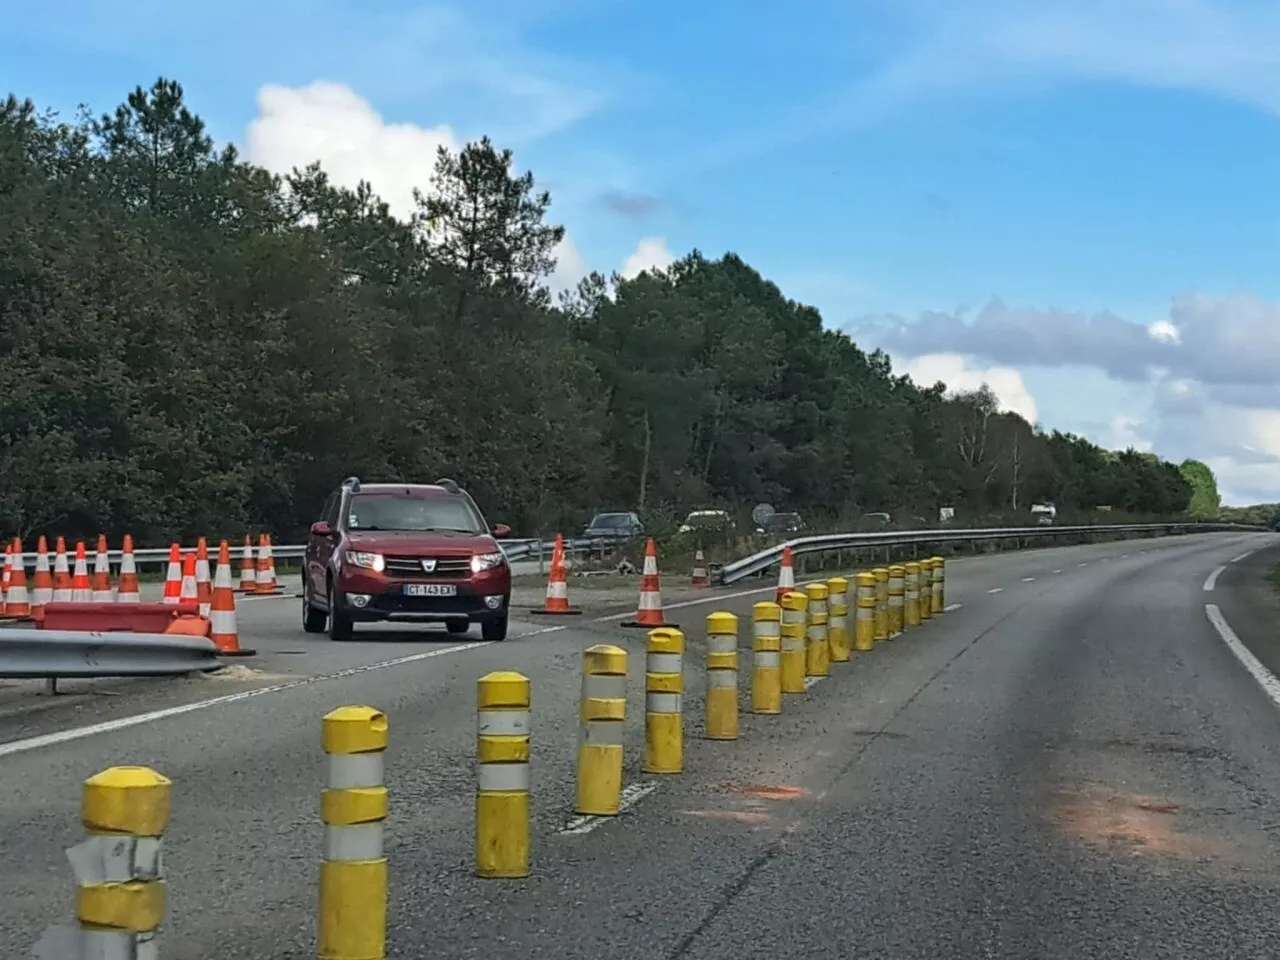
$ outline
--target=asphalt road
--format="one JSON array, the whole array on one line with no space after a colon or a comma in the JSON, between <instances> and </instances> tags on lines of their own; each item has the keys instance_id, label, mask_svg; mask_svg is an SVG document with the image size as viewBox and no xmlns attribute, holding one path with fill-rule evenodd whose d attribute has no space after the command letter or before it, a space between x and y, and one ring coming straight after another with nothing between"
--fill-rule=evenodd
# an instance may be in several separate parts
<instances>
[{"instance_id":1,"label":"asphalt road","mask_svg":"<svg viewBox=\"0 0 1280 960\"><path fill-rule=\"evenodd\" d=\"M127 685L39 708L19 697L0 720L0 850L11 867L0 875L0 955L21 957L45 925L72 917L73 883L61 849L79 840L79 782L110 763L146 763L175 780L174 810L166 853L170 884L165 960L312 958L322 761L318 718L337 704L370 703L390 715L388 855L392 863L391 956L617 958L872 957L1274 957L1280 946L1273 905L1280 890L1280 712L1205 616L1206 601L1247 623L1229 604L1265 551L1229 564L1246 551L1280 543L1273 535L1213 535L1005 554L949 564L949 601L960 608L841 667L774 718L744 717L737 743L701 741L701 618L717 607L739 613L747 645L749 608L762 594L707 596L669 612L690 633L686 774L665 779L640 775L643 636L596 612L573 620L520 619L515 641L494 645L398 634L340 646L301 635L293 599L243 604L241 634L264 652L256 674L194 686ZM483 882L471 877L475 679L492 669L517 669L532 678L534 702L534 876L525 882ZM618 819L569 835L580 650L610 640L631 650L627 784L649 791ZM178 708L185 711L111 729L129 715ZM1210 592L1203 582L1218 566L1227 567ZM108 729L86 736L82 725L106 721Z\"/></svg>"}]
</instances>

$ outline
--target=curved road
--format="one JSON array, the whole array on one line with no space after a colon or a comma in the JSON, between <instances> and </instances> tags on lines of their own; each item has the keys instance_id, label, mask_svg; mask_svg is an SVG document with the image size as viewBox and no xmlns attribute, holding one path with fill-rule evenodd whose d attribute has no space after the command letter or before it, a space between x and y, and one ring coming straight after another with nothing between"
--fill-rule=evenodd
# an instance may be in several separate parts
<instances>
[{"instance_id":1,"label":"curved road","mask_svg":"<svg viewBox=\"0 0 1280 960\"><path fill-rule=\"evenodd\" d=\"M522 640L493 645L384 636L338 648L297 633L293 600L265 601L241 617L245 640L263 648L271 676L144 689L0 717L0 849L10 867L0 875L0 954L24 957L42 927L72 917L72 879L60 849L79 840L78 792L81 779L112 763L148 763L175 780L173 819L166 841L171 903L161 954L168 960L310 958L320 831L317 810L323 775L318 718L335 705L366 702L389 711L392 734L390 756L391 957L704 958L708 960L791 957L1252 958L1280 955L1280 801L1280 711L1204 614L1212 601L1232 620L1233 559L1280 543L1272 535L1215 535L1035 551L954 562L948 566L951 613L842 666L774 718L744 717L737 743L701 741L701 643L691 642L685 775L660 780L639 774L644 636L597 617L519 623ZM482 882L470 876L475 679L493 668L529 674L534 690L535 874L526 882ZM627 777L643 796L621 818L568 831L580 651L591 642L624 642L632 652ZM754 594L714 598L669 612L696 641L704 614L720 607L740 614L745 648ZM93 732L84 725L159 710L147 721ZM288 669L289 657L310 657L307 669Z\"/></svg>"}]
</instances>

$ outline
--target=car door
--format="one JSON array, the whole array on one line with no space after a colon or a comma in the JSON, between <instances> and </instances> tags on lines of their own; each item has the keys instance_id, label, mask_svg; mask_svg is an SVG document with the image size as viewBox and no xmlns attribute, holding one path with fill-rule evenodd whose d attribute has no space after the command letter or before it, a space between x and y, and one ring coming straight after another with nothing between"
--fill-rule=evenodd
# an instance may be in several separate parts
<instances>
[{"instance_id":1,"label":"car door","mask_svg":"<svg viewBox=\"0 0 1280 960\"><path fill-rule=\"evenodd\" d=\"M310 596L313 602L327 603L327 593L326 570L336 542L336 536L324 537L309 534L305 562ZM327 499L318 519L328 523L336 535L337 527L338 509L341 497L341 491L335 491Z\"/></svg>"}]
</instances>

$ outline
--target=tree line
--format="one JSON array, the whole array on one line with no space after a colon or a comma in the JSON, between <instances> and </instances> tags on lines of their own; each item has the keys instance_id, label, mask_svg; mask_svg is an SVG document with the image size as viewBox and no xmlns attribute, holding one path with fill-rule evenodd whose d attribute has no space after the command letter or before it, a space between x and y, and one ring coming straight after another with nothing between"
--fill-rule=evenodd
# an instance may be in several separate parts
<instances>
[{"instance_id":1,"label":"tree line","mask_svg":"<svg viewBox=\"0 0 1280 960\"><path fill-rule=\"evenodd\" d=\"M1137 450L1113 451L1000 411L990 389L953 392L897 374L884 353L864 351L731 252L712 260L698 252L632 279L592 274L557 301L545 285L564 229L549 220L551 197L487 138L439 155L410 220L395 219L369 182L350 190L332 182L318 163L280 177L215 144L173 80L133 91L113 112L67 120L11 95L0 107L0 525L11 532L132 533L143 542L254 529L296 540L340 478L461 481L490 515L529 535L579 527L594 510L634 510L656 519L707 506L745 513L759 501L833 527L882 510L907 523L937 522L940 508L954 507L957 523L1024 519L1031 504L1051 500L1062 515L1172 517L1187 510L1194 488L1179 467Z\"/></svg>"}]
</instances>

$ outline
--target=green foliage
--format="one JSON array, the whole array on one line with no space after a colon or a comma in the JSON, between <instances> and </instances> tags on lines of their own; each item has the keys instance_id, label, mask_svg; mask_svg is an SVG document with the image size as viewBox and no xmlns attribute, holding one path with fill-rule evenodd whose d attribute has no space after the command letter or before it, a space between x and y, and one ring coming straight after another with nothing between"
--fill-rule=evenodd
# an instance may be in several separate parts
<instances>
[{"instance_id":1,"label":"green foliage","mask_svg":"<svg viewBox=\"0 0 1280 960\"><path fill-rule=\"evenodd\" d=\"M1187 510L1189 515L1198 519L1212 520L1217 518L1221 511L1221 499L1214 474L1206 464L1198 460L1186 459L1179 466L1180 473L1192 489L1192 495Z\"/></svg>"},{"instance_id":2,"label":"green foliage","mask_svg":"<svg viewBox=\"0 0 1280 960\"><path fill-rule=\"evenodd\" d=\"M1102 504L1132 515L1174 515L1188 507L1194 485L1176 467L1135 451L1111 454L1077 437L1044 432L998 408L989 390L957 395L894 374L887 359L824 327L818 311L790 300L733 253L713 261L698 253L631 280L593 275L554 307L545 287L564 228L546 222L551 198L487 140L443 152L411 223L396 221L370 184L338 188L316 164L281 178L216 148L175 82L161 79L107 115L64 122L12 97L0 104L0 445L0 526L17 533L133 534L142 542L264 528L282 539L298 537L339 478L430 480L446 474L462 480L492 516L530 534L577 528L594 509L635 509L672 526L692 507L724 507L740 519L760 500L803 514L811 529L887 510L899 523L936 522L939 506L954 506L960 523L994 516L1026 522L1030 504L1048 499L1084 518Z\"/></svg>"}]
</instances>

